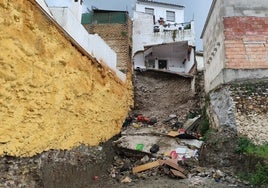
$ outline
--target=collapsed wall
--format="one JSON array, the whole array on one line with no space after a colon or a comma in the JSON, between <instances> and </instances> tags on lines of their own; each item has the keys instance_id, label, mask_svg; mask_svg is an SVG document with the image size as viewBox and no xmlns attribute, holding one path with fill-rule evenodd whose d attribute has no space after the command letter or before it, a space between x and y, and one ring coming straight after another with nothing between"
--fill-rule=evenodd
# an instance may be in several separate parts
<instances>
[{"instance_id":1,"label":"collapsed wall","mask_svg":"<svg viewBox=\"0 0 268 188\"><path fill-rule=\"evenodd\" d=\"M129 75L127 83L122 83L113 72L87 55L83 55L75 45L71 43L67 36L41 11L34 1L28 0L5 0L0 2L0 121L0 155L25 156L31 156L50 149L69 149L80 144L95 145L110 138L120 132L121 126L132 104L132 87Z\"/></svg>"}]
</instances>

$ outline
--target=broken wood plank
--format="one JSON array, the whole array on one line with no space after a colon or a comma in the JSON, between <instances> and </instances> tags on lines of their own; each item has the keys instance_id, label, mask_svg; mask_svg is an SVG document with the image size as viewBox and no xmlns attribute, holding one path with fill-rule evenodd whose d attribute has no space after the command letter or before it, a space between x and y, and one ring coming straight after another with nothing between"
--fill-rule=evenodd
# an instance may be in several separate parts
<instances>
[{"instance_id":1,"label":"broken wood plank","mask_svg":"<svg viewBox=\"0 0 268 188\"><path fill-rule=\"evenodd\" d=\"M132 169L133 174L141 172L152 168L156 167L160 165L159 161L158 160L153 162L152 162L142 165L135 167Z\"/></svg>"},{"instance_id":2,"label":"broken wood plank","mask_svg":"<svg viewBox=\"0 0 268 188\"><path fill-rule=\"evenodd\" d=\"M172 159L166 159L168 160L163 160L163 163L181 172L184 172L186 170L184 169L177 164L177 160L175 159L176 160Z\"/></svg>"},{"instance_id":3,"label":"broken wood plank","mask_svg":"<svg viewBox=\"0 0 268 188\"><path fill-rule=\"evenodd\" d=\"M171 131L166 135L173 137L175 137L179 135L180 133L177 131Z\"/></svg>"},{"instance_id":4,"label":"broken wood plank","mask_svg":"<svg viewBox=\"0 0 268 188\"><path fill-rule=\"evenodd\" d=\"M180 177L184 179L188 178L184 175L184 174L179 171L172 169L171 170L171 171L175 176Z\"/></svg>"}]
</instances>

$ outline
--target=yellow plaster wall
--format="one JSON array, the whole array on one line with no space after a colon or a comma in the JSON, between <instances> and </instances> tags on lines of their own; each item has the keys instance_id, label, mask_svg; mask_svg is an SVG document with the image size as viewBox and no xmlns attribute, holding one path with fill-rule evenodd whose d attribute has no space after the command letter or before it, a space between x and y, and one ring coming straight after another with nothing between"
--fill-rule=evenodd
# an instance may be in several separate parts
<instances>
[{"instance_id":1,"label":"yellow plaster wall","mask_svg":"<svg viewBox=\"0 0 268 188\"><path fill-rule=\"evenodd\" d=\"M93 61L88 57L82 55L60 31L40 10L36 5L29 0L0 0L0 7L0 156L6 155L19 156L31 156L50 149L69 149L80 144L95 145L110 138L120 132L121 126L132 104L132 87L129 75L127 85L117 80L113 73L106 68Z\"/></svg>"}]
</instances>

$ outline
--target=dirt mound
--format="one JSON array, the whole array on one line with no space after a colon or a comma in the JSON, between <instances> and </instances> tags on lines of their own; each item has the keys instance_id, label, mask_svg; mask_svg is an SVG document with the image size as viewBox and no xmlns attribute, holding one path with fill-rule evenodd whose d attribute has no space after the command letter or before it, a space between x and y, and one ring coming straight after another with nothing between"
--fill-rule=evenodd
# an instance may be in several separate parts
<instances>
[{"instance_id":1,"label":"dirt mound","mask_svg":"<svg viewBox=\"0 0 268 188\"><path fill-rule=\"evenodd\" d=\"M197 100L194 94L191 89L191 79L180 76L179 75L162 72L150 71L143 72L137 72L134 76L134 95L135 107L131 114L142 114L146 116L153 117L157 117L158 120L163 120L168 118L170 114L176 114L180 121L185 122L186 118L190 111L195 111L196 109Z\"/></svg>"}]
</instances>

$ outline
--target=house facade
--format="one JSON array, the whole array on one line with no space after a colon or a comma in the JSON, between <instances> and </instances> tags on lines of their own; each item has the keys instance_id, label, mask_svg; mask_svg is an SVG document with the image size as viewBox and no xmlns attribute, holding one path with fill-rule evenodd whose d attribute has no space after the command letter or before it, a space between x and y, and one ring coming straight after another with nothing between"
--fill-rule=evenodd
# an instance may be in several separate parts
<instances>
[{"instance_id":1,"label":"house facade","mask_svg":"<svg viewBox=\"0 0 268 188\"><path fill-rule=\"evenodd\" d=\"M259 0L249 1L251 0L238 0L234 1L230 0L213 0L201 37L203 39L205 71L205 89L208 92L216 88L222 84L238 80L249 79L264 78L268 78L268 6L267 1Z\"/></svg>"},{"instance_id":2,"label":"house facade","mask_svg":"<svg viewBox=\"0 0 268 188\"><path fill-rule=\"evenodd\" d=\"M160 2L144 0L137 0L133 17L133 58L134 68L149 69L162 69L173 72L185 73L189 73L195 62L194 58L195 44L194 21L184 22L184 7L180 5L170 4L164 2Z\"/></svg>"},{"instance_id":3,"label":"house facade","mask_svg":"<svg viewBox=\"0 0 268 188\"><path fill-rule=\"evenodd\" d=\"M97 34L116 52L117 56L117 64L116 66L120 71L125 72L131 68L132 41L132 21L129 16L127 11L102 10L94 9L90 12L82 14L82 23L86 29L90 34Z\"/></svg>"}]
</instances>

